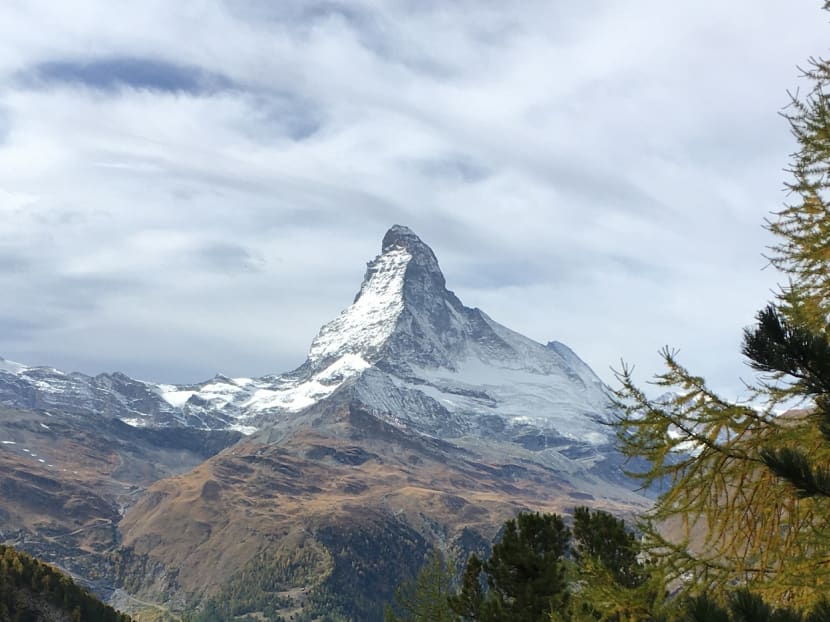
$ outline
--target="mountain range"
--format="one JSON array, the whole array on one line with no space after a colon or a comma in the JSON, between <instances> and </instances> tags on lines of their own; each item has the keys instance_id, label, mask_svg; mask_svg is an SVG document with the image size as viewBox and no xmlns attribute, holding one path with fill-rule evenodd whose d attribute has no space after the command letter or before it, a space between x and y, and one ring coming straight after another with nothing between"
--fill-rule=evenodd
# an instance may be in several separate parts
<instances>
[{"instance_id":1,"label":"mountain range","mask_svg":"<svg viewBox=\"0 0 830 622\"><path fill-rule=\"evenodd\" d=\"M470 552L487 548L505 519L524 509L566 512L575 504L588 504L625 514L649 504L624 477L609 421L614 412L608 387L562 342L538 343L499 324L479 309L466 307L447 287L434 252L407 227L394 226L387 232L352 304L318 331L301 366L287 373L251 378L217 377L197 385L149 384L118 373L89 376L0 360L0 538L64 566L110 601L140 616L173 616L187 610L217 621L246 613L287 619L378 620L397 582L415 571L432 546L454 553L461 560Z\"/></svg>"}]
</instances>

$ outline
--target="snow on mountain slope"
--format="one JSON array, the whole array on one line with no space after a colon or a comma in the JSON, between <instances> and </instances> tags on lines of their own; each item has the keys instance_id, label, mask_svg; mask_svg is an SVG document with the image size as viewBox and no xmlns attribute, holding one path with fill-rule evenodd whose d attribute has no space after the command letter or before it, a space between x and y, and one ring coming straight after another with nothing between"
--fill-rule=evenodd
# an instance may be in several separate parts
<instances>
[{"instance_id":1,"label":"snow on mountain slope","mask_svg":"<svg viewBox=\"0 0 830 622\"><path fill-rule=\"evenodd\" d=\"M0 357L0 371L4 371L15 374L21 372L27 368L26 366Z\"/></svg>"},{"instance_id":2,"label":"snow on mountain slope","mask_svg":"<svg viewBox=\"0 0 830 622\"><path fill-rule=\"evenodd\" d=\"M306 364L255 392L240 410L240 417L268 426L268 413L296 412L345 389L379 417L429 435L451 438L488 435L506 439L534 430L591 446L609 443L610 431L602 423L610 403L606 387L584 362L565 346L556 342L544 346L499 324L477 309L467 308L447 287L433 252L411 230L396 225L384 237L381 255L369 263L365 279L353 304L323 328L312 343Z\"/></svg>"},{"instance_id":3,"label":"snow on mountain slope","mask_svg":"<svg viewBox=\"0 0 830 622\"><path fill-rule=\"evenodd\" d=\"M574 371L557 353L507 330L486 318L504 341L496 356L493 347L480 348L474 341L450 365L410 367L407 376L391 373L362 376L357 382L357 393L362 401L425 433L445 437L488 434L508 438L530 428L594 446L609 442L609 430L602 422L610 402L606 387L592 372ZM494 418L498 419L498 430L493 430Z\"/></svg>"},{"instance_id":4,"label":"snow on mountain slope","mask_svg":"<svg viewBox=\"0 0 830 622\"><path fill-rule=\"evenodd\" d=\"M250 379L219 376L207 382L190 386L156 385L133 380L119 374L92 377L24 366L0 359L0 403L25 402L29 405L74 405L74 409L108 413L139 425L186 425L203 428L232 428L247 432L284 423L290 416L345 390L378 417L424 434L452 438L470 437L514 440L535 434L596 447L610 441L610 431L601 422L610 403L606 387L586 364L562 343L539 344L499 324L477 309L465 307L447 287L434 253L409 228L394 225L384 236L381 254L368 264L366 274L354 302L333 320L322 327L311 344L306 362L288 374Z\"/></svg>"},{"instance_id":5,"label":"snow on mountain slope","mask_svg":"<svg viewBox=\"0 0 830 622\"><path fill-rule=\"evenodd\" d=\"M373 359L390 336L404 307L402 294L406 269L412 257L406 249L397 247L381 255L368 265L366 276L354 303L335 319L323 326L311 344L308 358L311 363L315 364L348 354L355 354L367 359Z\"/></svg>"},{"instance_id":6,"label":"snow on mountain slope","mask_svg":"<svg viewBox=\"0 0 830 622\"><path fill-rule=\"evenodd\" d=\"M286 381L258 389L248 401L242 405L251 414L271 409L297 412L312 405L329 396L347 380L358 375L370 366L361 356L348 352L342 353L338 352L339 356L330 365L299 382Z\"/></svg>"}]
</instances>

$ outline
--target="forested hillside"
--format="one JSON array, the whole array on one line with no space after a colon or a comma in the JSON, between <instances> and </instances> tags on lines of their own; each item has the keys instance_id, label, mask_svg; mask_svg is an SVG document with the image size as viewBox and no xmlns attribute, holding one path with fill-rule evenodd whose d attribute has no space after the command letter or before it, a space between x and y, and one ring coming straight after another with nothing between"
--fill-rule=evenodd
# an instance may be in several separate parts
<instances>
[{"instance_id":1,"label":"forested hillside","mask_svg":"<svg viewBox=\"0 0 830 622\"><path fill-rule=\"evenodd\" d=\"M42 621L65 622L131 622L131 618L104 604L75 583L72 579L54 568L8 546L0 545L0 622L38 622Z\"/></svg>"}]
</instances>

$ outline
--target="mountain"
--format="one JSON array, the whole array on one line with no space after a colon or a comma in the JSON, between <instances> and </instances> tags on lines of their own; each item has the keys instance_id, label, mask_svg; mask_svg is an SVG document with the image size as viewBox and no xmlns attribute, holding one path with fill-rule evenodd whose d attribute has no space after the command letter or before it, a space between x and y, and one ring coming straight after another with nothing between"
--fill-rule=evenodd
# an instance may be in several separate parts
<instances>
[{"instance_id":1,"label":"mountain","mask_svg":"<svg viewBox=\"0 0 830 622\"><path fill-rule=\"evenodd\" d=\"M110 599L116 592L112 554L122 544L118 526L127 511L153 483L174 475L190 471L218 452L240 440L241 433L229 431L208 431L191 428L136 428L104 415L67 413L56 409L41 411L0 407L0 540L58 567L103 599Z\"/></svg>"},{"instance_id":2,"label":"mountain","mask_svg":"<svg viewBox=\"0 0 830 622\"><path fill-rule=\"evenodd\" d=\"M509 440L528 430L545 431L578 443L597 444L607 442L608 432L595 420L609 405L607 391L595 374L565 346L554 342L545 347L504 327L479 310L466 307L446 286L433 251L406 227L395 226L384 237L381 254L368 265L366 276L353 304L320 330L312 343L305 364L281 379L284 384L260 390L247 405L243 417L264 423L282 410L296 411L348 385L354 397L392 423L444 438L487 435Z\"/></svg>"},{"instance_id":3,"label":"mountain","mask_svg":"<svg viewBox=\"0 0 830 622\"><path fill-rule=\"evenodd\" d=\"M499 324L478 309L468 308L448 289L433 251L406 227L394 226L384 235L381 254L368 264L366 275L353 304L321 329L313 340L306 361L297 369L284 375L233 379L221 375L197 385L158 385L134 380L120 373L90 376L41 367L32 368L0 359L0 403L19 408L57 408L66 412L107 414L137 427L189 426L204 429L233 429L249 433L292 426L298 413L343 389L387 422L439 438L501 440L540 449L556 447L562 455L592 453L590 449L607 444L611 435L603 423L610 405L607 389L591 369L562 343L539 344Z\"/></svg>"},{"instance_id":4,"label":"mountain","mask_svg":"<svg viewBox=\"0 0 830 622\"><path fill-rule=\"evenodd\" d=\"M447 287L434 252L405 226L388 230L352 304L317 332L304 363L289 373L251 378L216 377L204 383L184 386L141 382L116 373L91 377L0 361L0 401L13 416L0 420L0 443L0 455L17 478L8 485L38 488L48 510L27 508L24 502L0 499L18 541L56 555L83 577L114 576L110 584L94 586L131 611L140 603L152 603L174 611L200 610L208 621L248 614L345 620L381 620L381 606L401 579L415 572L428 549L437 546L463 557L486 548L503 522L521 510L568 512L573 505L586 503L622 514L649 505L624 478L607 419L612 405L607 387L575 353L559 342L540 344L504 327L478 309L466 307ZM70 499L80 498L88 485L87 511L71 520L61 518ZM58 425L75 432L74 449L47 434ZM80 465L77 450L85 441L96 468ZM110 534L87 541L77 535L103 531Z\"/></svg>"}]
</instances>

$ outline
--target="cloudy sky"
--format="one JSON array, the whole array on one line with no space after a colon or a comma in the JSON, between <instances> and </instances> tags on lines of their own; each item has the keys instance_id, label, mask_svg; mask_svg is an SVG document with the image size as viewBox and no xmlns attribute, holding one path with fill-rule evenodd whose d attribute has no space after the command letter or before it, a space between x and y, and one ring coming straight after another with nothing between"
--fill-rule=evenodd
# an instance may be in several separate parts
<instances>
[{"instance_id":1,"label":"cloudy sky","mask_svg":"<svg viewBox=\"0 0 830 622\"><path fill-rule=\"evenodd\" d=\"M786 158L795 147L778 112L799 83L797 66L813 55L825 55L830 27L818 0L444 1L147 0L115 3L109 0L4 0L0 10L0 357L87 372L121 370L140 378L176 382L284 371L299 365L316 330L350 302L388 226L408 224L435 250L452 290L502 323L540 341L563 340L608 380L621 358L636 364L642 378L660 369L656 351L665 343L680 348L682 361L732 396L750 374L738 353L740 334L780 279L760 256L771 237L760 227L764 218L783 204Z\"/></svg>"}]
</instances>

